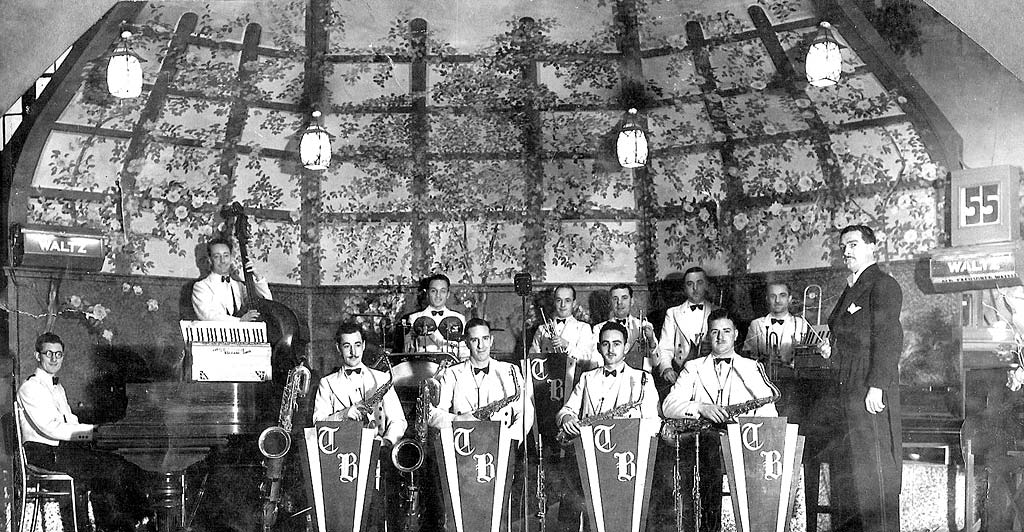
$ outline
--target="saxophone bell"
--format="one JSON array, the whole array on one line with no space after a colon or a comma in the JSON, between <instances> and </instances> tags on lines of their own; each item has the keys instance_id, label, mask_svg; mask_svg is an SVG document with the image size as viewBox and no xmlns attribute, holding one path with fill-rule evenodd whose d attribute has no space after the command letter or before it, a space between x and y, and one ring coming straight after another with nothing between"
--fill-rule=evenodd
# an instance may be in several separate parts
<instances>
[{"instance_id":1,"label":"saxophone bell","mask_svg":"<svg viewBox=\"0 0 1024 532\"><path fill-rule=\"evenodd\" d=\"M404 438L395 443L391 450L390 457L396 469L404 473L410 473L419 469L423 465L424 459L424 452L422 446L416 439L408 438Z\"/></svg>"},{"instance_id":2,"label":"saxophone bell","mask_svg":"<svg viewBox=\"0 0 1024 532\"><path fill-rule=\"evenodd\" d=\"M291 437L290 433L279 426L272 426L263 430L258 439L258 449L266 458L275 459L283 458L289 451L291 444Z\"/></svg>"}]
</instances>

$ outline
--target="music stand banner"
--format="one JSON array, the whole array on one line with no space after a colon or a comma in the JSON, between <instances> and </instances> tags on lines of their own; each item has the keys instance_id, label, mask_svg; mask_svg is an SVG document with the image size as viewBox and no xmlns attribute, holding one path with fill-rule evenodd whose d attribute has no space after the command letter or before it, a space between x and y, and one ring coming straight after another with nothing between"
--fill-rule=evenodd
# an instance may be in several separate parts
<instances>
[{"instance_id":1,"label":"music stand banner","mask_svg":"<svg viewBox=\"0 0 1024 532\"><path fill-rule=\"evenodd\" d=\"M555 416L563 405L567 396L571 391L572 380L567 380L567 360L566 355L551 353L530 354L528 361L524 362L523 373L527 375L533 388L533 395L538 429L548 440L552 440L558 432Z\"/></svg>"},{"instance_id":2,"label":"music stand banner","mask_svg":"<svg viewBox=\"0 0 1024 532\"><path fill-rule=\"evenodd\" d=\"M435 447L445 502L448 530L455 532L499 532L508 530L509 516L509 505L513 472L511 431L503 423L495 421L455 421L451 427L440 429Z\"/></svg>"},{"instance_id":3,"label":"music stand banner","mask_svg":"<svg viewBox=\"0 0 1024 532\"><path fill-rule=\"evenodd\" d=\"M787 423L786 417L739 417L737 423L729 424L727 432L721 435L723 458L729 481L736 524L739 532L789 532L798 478L797 472L801 469L804 437L797 434L798 425Z\"/></svg>"},{"instance_id":4,"label":"music stand banner","mask_svg":"<svg viewBox=\"0 0 1024 532\"><path fill-rule=\"evenodd\" d=\"M358 532L366 530L380 447L376 429L364 428L362 422L352 420L316 422L314 427L304 429L305 470L307 482L307 496L313 504L315 525L318 532Z\"/></svg>"},{"instance_id":5,"label":"music stand banner","mask_svg":"<svg viewBox=\"0 0 1024 532\"><path fill-rule=\"evenodd\" d=\"M592 532L642 532L646 527L651 486L661 419L614 419L609 421L581 427L581 436L573 440Z\"/></svg>"}]
</instances>

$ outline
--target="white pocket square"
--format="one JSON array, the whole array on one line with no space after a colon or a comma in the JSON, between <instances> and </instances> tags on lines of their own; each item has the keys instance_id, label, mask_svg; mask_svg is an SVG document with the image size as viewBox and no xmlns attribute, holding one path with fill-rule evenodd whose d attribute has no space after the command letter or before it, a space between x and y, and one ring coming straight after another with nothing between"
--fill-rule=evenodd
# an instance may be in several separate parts
<instances>
[{"instance_id":1,"label":"white pocket square","mask_svg":"<svg viewBox=\"0 0 1024 532\"><path fill-rule=\"evenodd\" d=\"M854 314L863 308L859 306L858 306L854 303L850 303L852 304L848 307L847 312L851 314Z\"/></svg>"}]
</instances>

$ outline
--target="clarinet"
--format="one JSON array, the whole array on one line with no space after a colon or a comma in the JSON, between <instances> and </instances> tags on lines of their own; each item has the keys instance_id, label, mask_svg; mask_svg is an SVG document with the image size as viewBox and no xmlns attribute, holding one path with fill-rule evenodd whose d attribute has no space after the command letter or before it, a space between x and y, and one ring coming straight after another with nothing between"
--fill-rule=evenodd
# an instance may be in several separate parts
<instances>
[{"instance_id":1,"label":"clarinet","mask_svg":"<svg viewBox=\"0 0 1024 532\"><path fill-rule=\"evenodd\" d=\"M536 436L536 441L538 458L536 488L536 496L538 508L536 514L539 524L539 530L544 532L546 519L546 504L547 502L545 480L545 471L543 465L543 448L542 437L538 428Z\"/></svg>"}]
</instances>

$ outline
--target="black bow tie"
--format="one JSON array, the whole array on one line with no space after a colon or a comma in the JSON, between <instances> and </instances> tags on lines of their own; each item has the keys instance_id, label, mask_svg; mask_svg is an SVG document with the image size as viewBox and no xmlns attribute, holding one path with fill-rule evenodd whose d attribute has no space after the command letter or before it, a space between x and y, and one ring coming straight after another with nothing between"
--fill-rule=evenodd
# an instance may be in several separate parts
<instances>
[{"instance_id":1,"label":"black bow tie","mask_svg":"<svg viewBox=\"0 0 1024 532\"><path fill-rule=\"evenodd\" d=\"M784 319L779 319L771 318L771 324L775 325L773 324L783 325L785 321Z\"/></svg>"},{"instance_id":2,"label":"black bow tie","mask_svg":"<svg viewBox=\"0 0 1024 532\"><path fill-rule=\"evenodd\" d=\"M485 367L479 368L473 368L473 371L474 375L481 374L479 373L485 374L485 375L489 373L489 366Z\"/></svg>"},{"instance_id":3,"label":"black bow tie","mask_svg":"<svg viewBox=\"0 0 1024 532\"><path fill-rule=\"evenodd\" d=\"M720 358L715 358L715 363L717 368L718 363L719 364L726 364L731 363L731 358L727 357L724 357Z\"/></svg>"},{"instance_id":4,"label":"black bow tie","mask_svg":"<svg viewBox=\"0 0 1024 532\"><path fill-rule=\"evenodd\" d=\"M224 275L221 276L222 282L227 283L231 282L231 280L230 276Z\"/></svg>"},{"instance_id":5,"label":"black bow tie","mask_svg":"<svg viewBox=\"0 0 1024 532\"><path fill-rule=\"evenodd\" d=\"M347 377L348 376L354 374L361 374L361 368L356 368L352 369L345 369L345 373Z\"/></svg>"},{"instance_id":6,"label":"black bow tie","mask_svg":"<svg viewBox=\"0 0 1024 532\"><path fill-rule=\"evenodd\" d=\"M556 318L556 324L564 324L566 321L566 319L562 318Z\"/></svg>"},{"instance_id":7,"label":"black bow tie","mask_svg":"<svg viewBox=\"0 0 1024 532\"><path fill-rule=\"evenodd\" d=\"M444 312L443 310L438 311L434 310L435 311L431 311L431 314L435 316L441 316L445 313Z\"/></svg>"},{"instance_id":8,"label":"black bow tie","mask_svg":"<svg viewBox=\"0 0 1024 532\"><path fill-rule=\"evenodd\" d=\"M59 379L57 376L53 376L52 379L52 384L54 385L58 385L59 383Z\"/></svg>"},{"instance_id":9,"label":"black bow tie","mask_svg":"<svg viewBox=\"0 0 1024 532\"><path fill-rule=\"evenodd\" d=\"M604 376L609 377L615 377L619 371L615 370L614 370L604 369Z\"/></svg>"},{"instance_id":10,"label":"black bow tie","mask_svg":"<svg viewBox=\"0 0 1024 532\"><path fill-rule=\"evenodd\" d=\"M618 319L618 318L614 321L620 324L625 325L627 321L627 319L625 318Z\"/></svg>"},{"instance_id":11,"label":"black bow tie","mask_svg":"<svg viewBox=\"0 0 1024 532\"><path fill-rule=\"evenodd\" d=\"M691 311L702 310L704 309L704 305L702 304L691 304L690 307Z\"/></svg>"}]
</instances>

